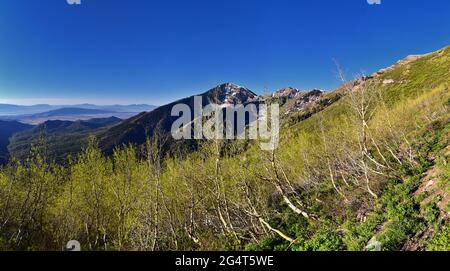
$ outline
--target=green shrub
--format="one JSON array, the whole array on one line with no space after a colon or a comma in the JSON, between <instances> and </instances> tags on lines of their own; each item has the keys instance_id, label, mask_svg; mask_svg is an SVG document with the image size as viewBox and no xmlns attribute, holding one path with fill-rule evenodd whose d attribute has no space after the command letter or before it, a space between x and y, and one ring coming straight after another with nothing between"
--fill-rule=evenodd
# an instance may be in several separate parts
<instances>
[{"instance_id":1,"label":"green shrub","mask_svg":"<svg viewBox=\"0 0 450 271\"><path fill-rule=\"evenodd\" d=\"M438 209L437 203L441 200L440 197L436 196L430 201L421 208L421 213L424 218L429 225L432 225L436 223L438 219L440 212L439 207Z\"/></svg>"},{"instance_id":2,"label":"green shrub","mask_svg":"<svg viewBox=\"0 0 450 271\"><path fill-rule=\"evenodd\" d=\"M450 225L446 223L441 229L433 238L429 240L427 246L427 250L432 251L450 251Z\"/></svg>"},{"instance_id":3,"label":"green shrub","mask_svg":"<svg viewBox=\"0 0 450 271\"><path fill-rule=\"evenodd\" d=\"M386 190L383 194L380 201L385 209L385 214L388 222L384 225L383 229L378 238L382 244L383 250L400 250L405 241L412 237L414 234L422 229L424 225L420 216L420 208L412 194L419 186L422 180L417 176L413 176L402 182L394 182L389 184Z\"/></svg>"},{"instance_id":4,"label":"green shrub","mask_svg":"<svg viewBox=\"0 0 450 271\"><path fill-rule=\"evenodd\" d=\"M339 251L344 249L344 245L341 236L334 231L321 231L316 234L309 240L305 241L293 246L292 249L294 251Z\"/></svg>"},{"instance_id":5,"label":"green shrub","mask_svg":"<svg viewBox=\"0 0 450 271\"><path fill-rule=\"evenodd\" d=\"M376 212L374 212L367 216L365 222L360 223L354 220L348 220L343 224L344 232L343 241L348 250L353 251L361 251L365 247L367 243L373 236L376 232L377 227L385 220L382 215Z\"/></svg>"}]
</instances>

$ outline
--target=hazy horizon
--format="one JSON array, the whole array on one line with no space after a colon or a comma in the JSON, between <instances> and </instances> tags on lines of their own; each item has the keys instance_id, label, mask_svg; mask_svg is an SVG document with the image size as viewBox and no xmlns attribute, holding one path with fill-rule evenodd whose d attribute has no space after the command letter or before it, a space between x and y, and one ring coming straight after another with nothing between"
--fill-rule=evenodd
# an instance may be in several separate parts
<instances>
[{"instance_id":1,"label":"hazy horizon","mask_svg":"<svg viewBox=\"0 0 450 271\"><path fill-rule=\"evenodd\" d=\"M47 105L54 106L73 106L91 104L89 105L106 106L119 106L142 105L146 105L159 106L163 104L159 104L144 102L121 102L117 101L117 102L111 101L113 102L108 102L85 100L78 100L78 101L67 99L69 100L63 99L45 99L39 98L41 99L0 99L0 104L6 104L10 105L25 106Z\"/></svg>"},{"instance_id":2,"label":"hazy horizon","mask_svg":"<svg viewBox=\"0 0 450 271\"><path fill-rule=\"evenodd\" d=\"M94 103L103 105L143 103L161 105L204 91L224 82L233 82L246 87L259 94L289 86L301 89L319 88L329 90L335 89L341 82L336 78L333 59L337 59L350 77L364 70L367 74L388 66L410 54L421 54L431 52L450 44L449 1L439 0L430 5L425 1L383 1L378 5L369 5L366 0L331 1L327 0L309 1L239 0L217 1L148 1L94 0L84 1L79 5L68 5L65 0L51 1L18 0L3 2L0 11L0 60L0 102L27 105L44 103L57 105L64 104Z\"/></svg>"}]
</instances>

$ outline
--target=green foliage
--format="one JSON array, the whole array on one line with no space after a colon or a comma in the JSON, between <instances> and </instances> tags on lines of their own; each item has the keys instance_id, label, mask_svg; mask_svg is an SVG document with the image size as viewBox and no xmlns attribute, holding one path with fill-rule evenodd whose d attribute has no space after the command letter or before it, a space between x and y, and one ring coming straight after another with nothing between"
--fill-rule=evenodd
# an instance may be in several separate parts
<instances>
[{"instance_id":1,"label":"green foliage","mask_svg":"<svg viewBox=\"0 0 450 271\"><path fill-rule=\"evenodd\" d=\"M325 227L313 235L311 239L307 240L301 240L296 244L292 246L292 251L339 251L344 249L344 246L341 235L337 233L334 229L328 229Z\"/></svg>"},{"instance_id":2,"label":"green foliage","mask_svg":"<svg viewBox=\"0 0 450 271\"><path fill-rule=\"evenodd\" d=\"M449 251L450 249L450 224L445 224L440 230L433 238L428 241L427 246L427 250L434 251Z\"/></svg>"},{"instance_id":3,"label":"green foliage","mask_svg":"<svg viewBox=\"0 0 450 271\"><path fill-rule=\"evenodd\" d=\"M278 238L273 237L269 237L264 239L259 243L249 243L246 247L246 251L286 251L288 248L288 244Z\"/></svg>"},{"instance_id":4,"label":"green foliage","mask_svg":"<svg viewBox=\"0 0 450 271\"><path fill-rule=\"evenodd\" d=\"M440 212L439 208L437 207L437 203L442 199L436 195L431 201L422 206L421 210L421 214L428 224L433 225L438 221L438 219Z\"/></svg>"},{"instance_id":5,"label":"green foliage","mask_svg":"<svg viewBox=\"0 0 450 271\"><path fill-rule=\"evenodd\" d=\"M373 212L367 216L365 221L360 223L352 219L347 220L343 225L344 231L343 241L349 251L359 251L363 250L367 243L375 234L379 226L383 223L384 219L383 215L378 212Z\"/></svg>"}]
</instances>

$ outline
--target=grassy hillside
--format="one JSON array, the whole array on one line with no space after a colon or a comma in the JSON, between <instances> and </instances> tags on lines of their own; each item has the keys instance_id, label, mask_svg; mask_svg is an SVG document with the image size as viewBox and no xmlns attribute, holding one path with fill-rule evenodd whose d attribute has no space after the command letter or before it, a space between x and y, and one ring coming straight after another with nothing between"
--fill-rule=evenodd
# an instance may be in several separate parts
<instances>
[{"instance_id":1,"label":"grassy hillside","mask_svg":"<svg viewBox=\"0 0 450 271\"><path fill-rule=\"evenodd\" d=\"M0 221L0 249L58 249L69 240L78 239L85 250L284 250L305 251L338 250L450 250L449 206L450 74L450 47L423 57L411 57L382 72L347 84L335 92L327 94L307 110L284 116L279 147L275 152L260 151L259 142L237 141L201 141L196 151L188 153L173 153L165 158L162 151L167 143L165 137L140 138L144 146L116 148L112 156L105 156L101 150L105 138L100 138L100 147L94 138L90 139L87 147L64 167L50 162L41 145L33 148L27 160L14 162L0 171ZM111 129L118 130L117 136L145 132L147 119L157 126L157 121L139 116ZM156 116L162 112L156 110L144 116Z\"/></svg>"},{"instance_id":2,"label":"grassy hillside","mask_svg":"<svg viewBox=\"0 0 450 271\"><path fill-rule=\"evenodd\" d=\"M344 98L307 119L282 131L282 142L277 152L279 168L288 176L284 181L287 189L294 188L293 199L301 198L306 206L321 217L326 217L326 222L309 221L307 231L303 222L291 222L291 215L286 216L285 211L278 216L277 224L288 233L301 239L290 248L303 250L328 249L363 249L372 237L380 240L384 249L393 250L427 248L426 241L420 235L426 233L429 239L434 233L448 239L448 204L449 145L450 65L450 47L412 61L404 61L369 79L362 86L352 89L356 94L347 93ZM430 178L427 172L439 167L439 173L434 177L441 188L432 205L423 204L423 196L416 196L419 187ZM358 106L364 98L371 101L367 103L368 108L367 127L363 128L355 106L355 99ZM289 245L278 238L268 240L263 246L257 244L256 249L286 249ZM367 150L366 159L357 159L360 149L362 132L364 132ZM361 87L376 94L360 95ZM364 167L369 167L367 179L360 164L364 160ZM255 159L260 155L255 148L250 155ZM422 212L431 212L433 218L427 218ZM441 244L440 249L449 249L448 245ZM410 244L412 238L421 244ZM263 169L256 167L255 173Z\"/></svg>"}]
</instances>

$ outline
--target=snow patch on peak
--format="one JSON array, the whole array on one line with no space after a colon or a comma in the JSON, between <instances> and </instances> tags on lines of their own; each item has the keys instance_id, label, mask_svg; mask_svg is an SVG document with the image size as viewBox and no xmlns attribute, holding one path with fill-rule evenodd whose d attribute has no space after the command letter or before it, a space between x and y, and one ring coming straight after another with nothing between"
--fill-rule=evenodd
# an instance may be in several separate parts
<instances>
[{"instance_id":1,"label":"snow patch on peak","mask_svg":"<svg viewBox=\"0 0 450 271\"><path fill-rule=\"evenodd\" d=\"M287 88L283 88L279 90L272 94L272 97L277 98L285 97L289 98L293 98L299 94L300 92L300 90L296 88L288 87Z\"/></svg>"},{"instance_id":2,"label":"snow patch on peak","mask_svg":"<svg viewBox=\"0 0 450 271\"><path fill-rule=\"evenodd\" d=\"M216 102L222 104L243 104L255 101L258 99L258 95L257 95L249 89L232 83L226 83L217 86L209 91L208 92L208 96Z\"/></svg>"}]
</instances>

